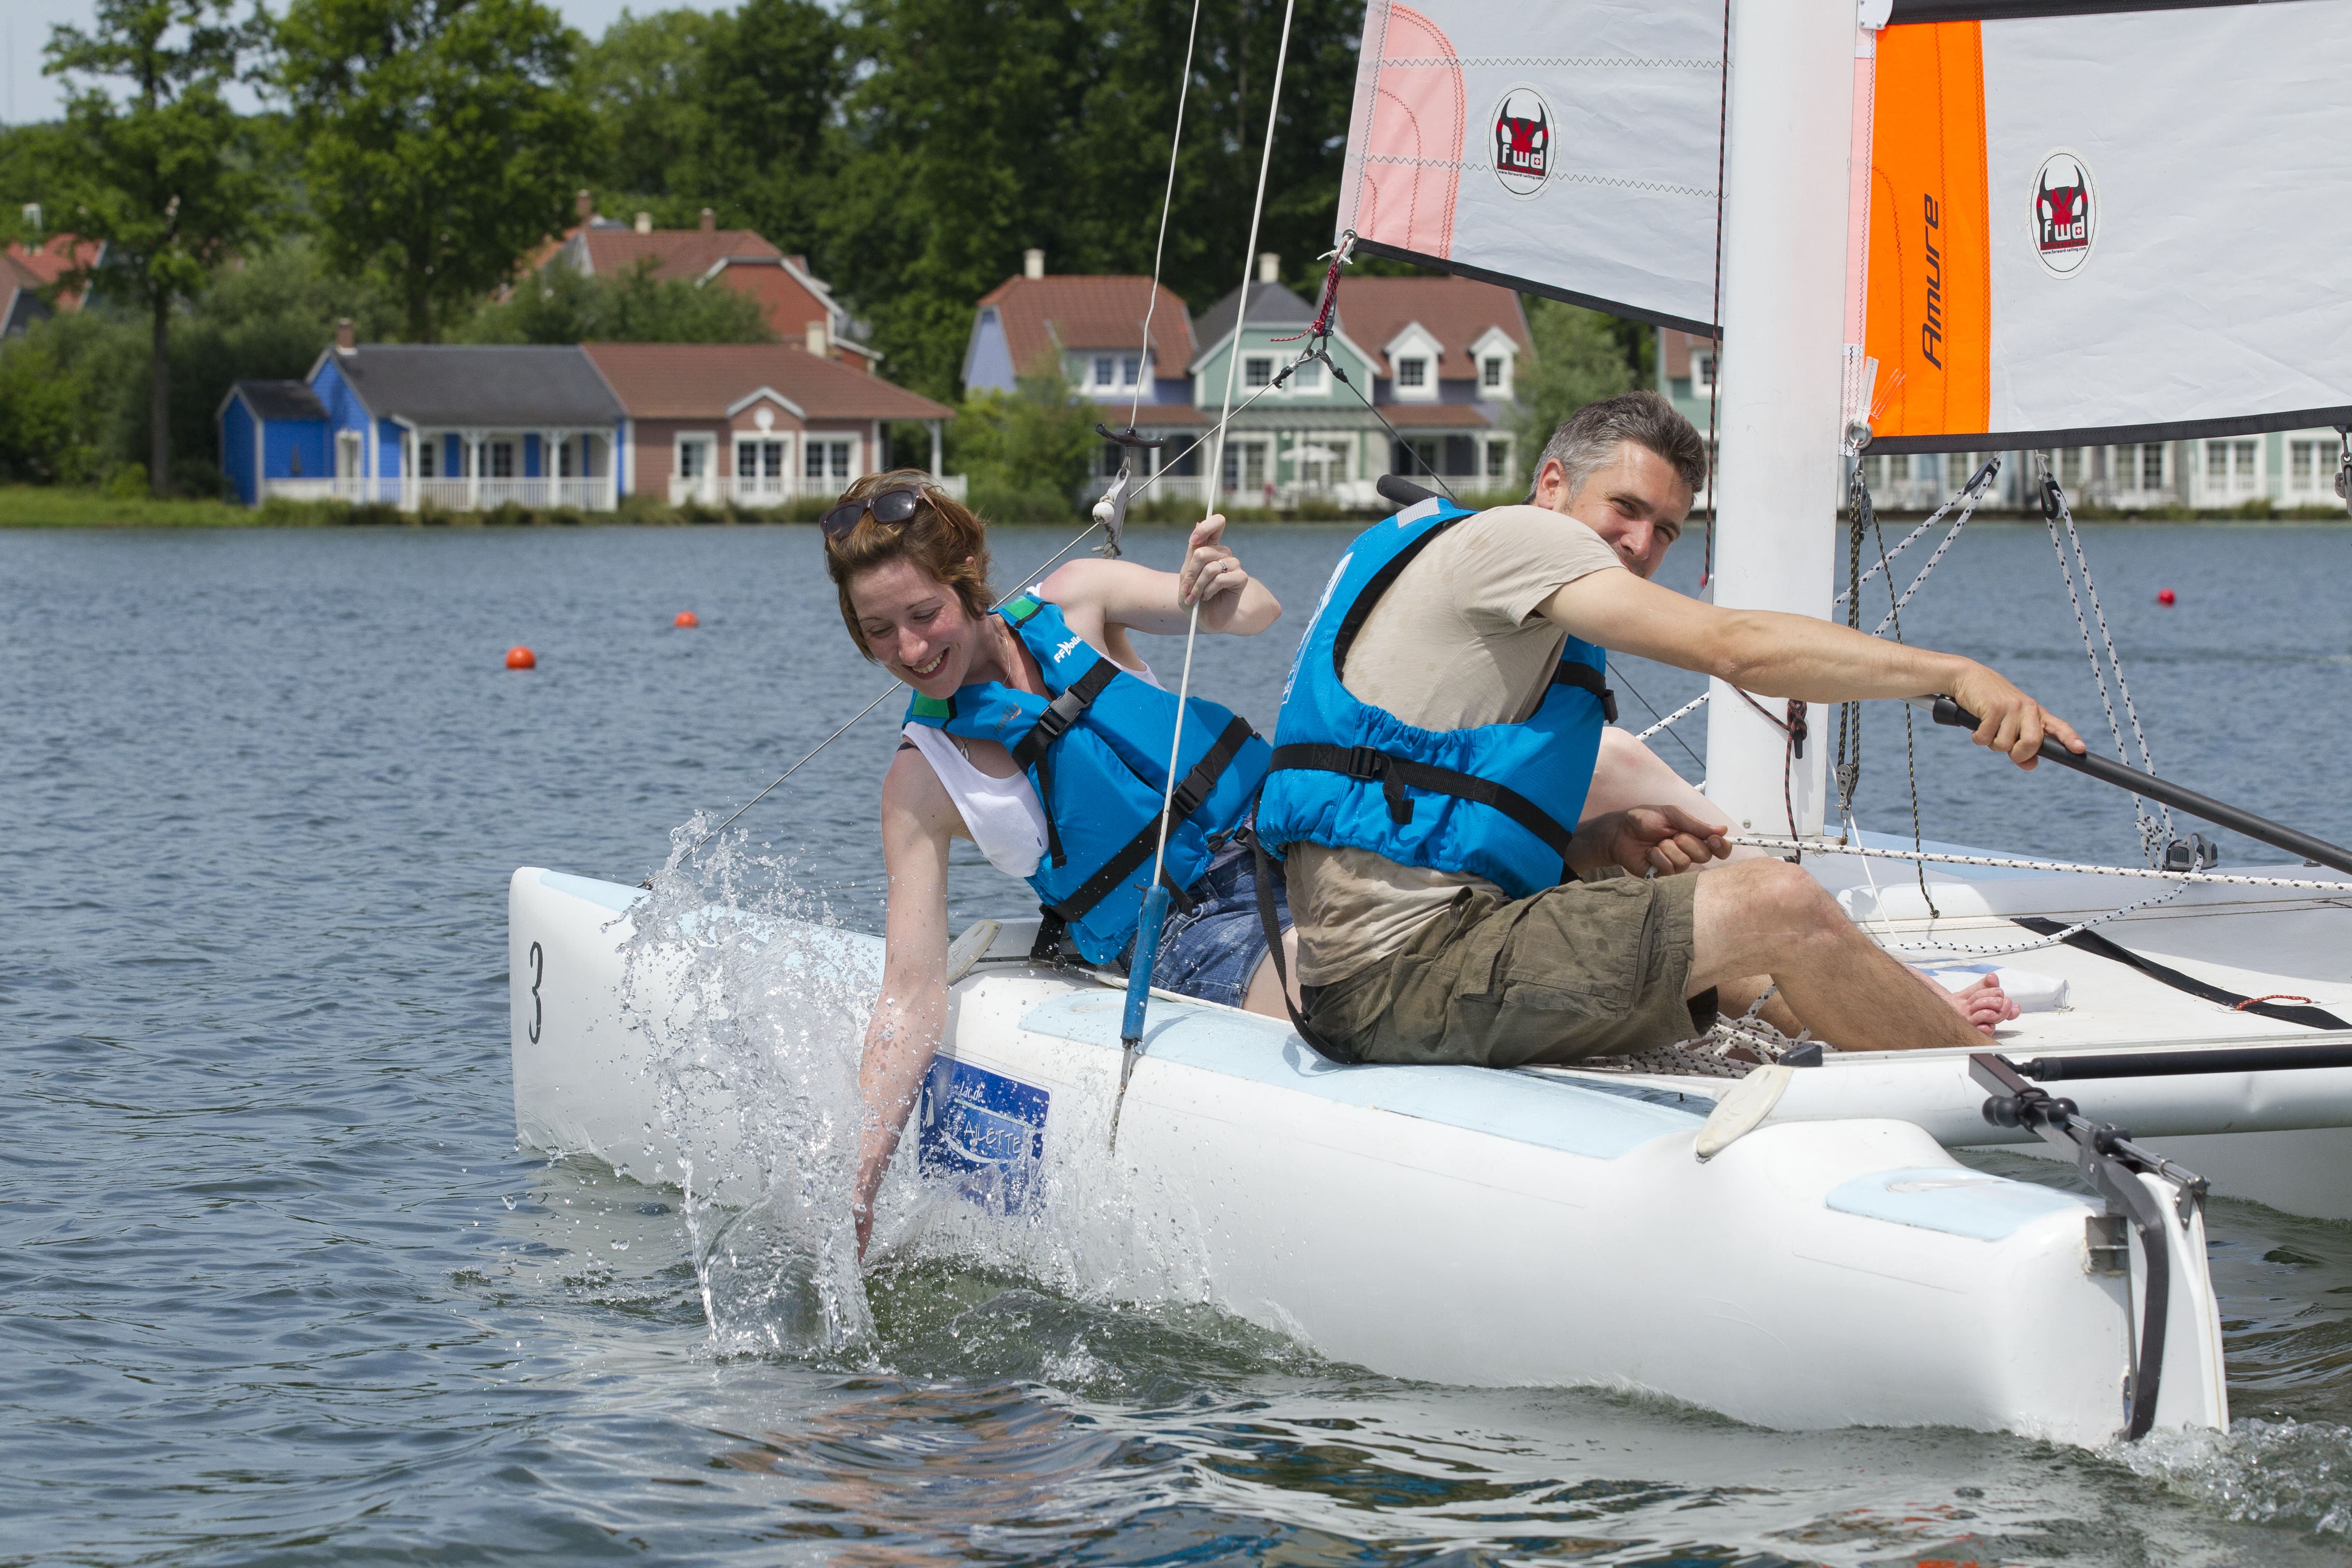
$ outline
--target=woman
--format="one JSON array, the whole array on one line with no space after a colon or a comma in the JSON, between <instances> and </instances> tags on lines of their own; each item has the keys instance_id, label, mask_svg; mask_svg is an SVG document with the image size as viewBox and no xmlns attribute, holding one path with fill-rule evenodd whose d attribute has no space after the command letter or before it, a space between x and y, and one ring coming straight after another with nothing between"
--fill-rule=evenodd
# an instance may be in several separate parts
<instances>
[{"instance_id":1,"label":"woman","mask_svg":"<svg viewBox=\"0 0 2352 1568\"><path fill-rule=\"evenodd\" d=\"M984 525L919 473L902 471L861 479L824 518L827 563L846 626L861 651L914 689L901 742L883 783L880 811L887 892L884 977L860 1066L864 1121L854 1207L861 1251L871 1230L871 1202L946 1026L946 877L950 838L971 838L998 868L1031 882L1047 921L1040 939L1094 964L1124 966L1160 841L1159 821L1177 705L1129 642L1130 631L1183 635L1196 600L1202 631L1255 636L1279 617L1280 605L1221 542L1223 520L1213 516L1194 529L1181 571L1171 574L1123 561L1075 560L1000 606L991 587ZM1282 1017L1286 1011L1260 927L1251 857L1230 841L1244 821L1268 756L1265 742L1220 705L1194 697L1186 706L1163 879L1176 895L1152 974L1160 987ZM1276 887L1277 912L1286 933L1288 910Z\"/></svg>"}]
</instances>

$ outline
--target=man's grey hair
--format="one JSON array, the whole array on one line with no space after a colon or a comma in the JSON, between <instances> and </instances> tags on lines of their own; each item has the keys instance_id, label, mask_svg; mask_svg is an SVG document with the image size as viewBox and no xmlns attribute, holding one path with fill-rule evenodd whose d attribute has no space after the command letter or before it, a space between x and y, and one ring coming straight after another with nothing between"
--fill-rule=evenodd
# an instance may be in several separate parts
<instances>
[{"instance_id":1,"label":"man's grey hair","mask_svg":"<svg viewBox=\"0 0 2352 1568\"><path fill-rule=\"evenodd\" d=\"M1694 426L1660 392L1640 389L1588 404L1557 427L1534 468L1538 477L1546 462L1558 461L1562 468L1572 496L1594 472L1616 461L1622 444L1630 441L1649 449L1669 463L1684 484L1695 494L1705 487L1709 465L1705 441Z\"/></svg>"}]
</instances>

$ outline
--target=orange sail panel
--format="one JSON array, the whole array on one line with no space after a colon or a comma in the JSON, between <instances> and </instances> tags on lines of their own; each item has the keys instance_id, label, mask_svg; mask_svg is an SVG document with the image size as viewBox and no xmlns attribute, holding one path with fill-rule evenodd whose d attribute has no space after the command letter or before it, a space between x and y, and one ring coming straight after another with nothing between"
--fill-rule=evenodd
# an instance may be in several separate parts
<instances>
[{"instance_id":1,"label":"orange sail panel","mask_svg":"<svg viewBox=\"0 0 2352 1568\"><path fill-rule=\"evenodd\" d=\"M1872 197L1866 352L1878 362L1874 430L1882 440L1989 429L1991 334L1984 82L1980 23L1968 21L1888 28L1880 34L1872 150Z\"/></svg>"}]
</instances>

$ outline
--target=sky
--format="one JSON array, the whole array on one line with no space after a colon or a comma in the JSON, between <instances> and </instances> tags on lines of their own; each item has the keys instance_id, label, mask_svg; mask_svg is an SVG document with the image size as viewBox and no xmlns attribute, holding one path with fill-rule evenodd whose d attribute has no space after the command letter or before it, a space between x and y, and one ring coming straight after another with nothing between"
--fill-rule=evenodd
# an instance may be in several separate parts
<instances>
[{"instance_id":1,"label":"sky","mask_svg":"<svg viewBox=\"0 0 2352 1568\"><path fill-rule=\"evenodd\" d=\"M89 26L95 15L94 0L0 0L0 122L17 124L57 118L62 108L61 82L41 75L42 52L53 26L60 25ZM629 7L621 0L551 0L571 25L591 37L598 37L626 7L642 14L655 10L682 8L710 10L725 8L710 0L642 0ZM252 108L250 98L240 98L240 108Z\"/></svg>"}]
</instances>

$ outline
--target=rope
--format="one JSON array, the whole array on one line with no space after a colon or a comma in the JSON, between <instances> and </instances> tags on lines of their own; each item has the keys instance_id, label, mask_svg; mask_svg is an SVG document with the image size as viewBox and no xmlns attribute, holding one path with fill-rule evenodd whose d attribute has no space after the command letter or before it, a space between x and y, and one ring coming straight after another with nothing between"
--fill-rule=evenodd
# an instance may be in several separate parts
<instances>
[{"instance_id":1,"label":"rope","mask_svg":"<svg viewBox=\"0 0 2352 1568\"><path fill-rule=\"evenodd\" d=\"M1671 717L1660 720L1650 729L1643 731L1634 738L1638 741L1646 741L1650 736L1665 730L1674 721L1693 710L1706 700L1703 696L1686 704ZM1622 668L1613 661L1609 661L1609 675L1619 684L1623 685L1629 693L1657 719L1659 711L1623 677ZM1674 739L1692 759L1704 774L1705 763L1679 735L1673 735Z\"/></svg>"},{"instance_id":2,"label":"rope","mask_svg":"<svg viewBox=\"0 0 2352 1568\"><path fill-rule=\"evenodd\" d=\"M1660 720L1655 724L1633 736L1636 741L1646 742L1650 738L1661 732L1667 731L1681 719L1695 711L1708 701L1709 693L1703 693L1670 714ZM1656 711L1652 708L1654 715ZM1685 743L1685 751L1689 749ZM1644 706L1649 707L1645 700Z\"/></svg>"},{"instance_id":3,"label":"rope","mask_svg":"<svg viewBox=\"0 0 2352 1568\"><path fill-rule=\"evenodd\" d=\"M1880 565L1870 568L1862 574L1861 581L1835 596L1832 604L1846 604L1853 591L1866 583L1948 513L1953 507L1966 501L1967 509L1901 599L1905 604L1941 559L1982 500L2000 466L2001 457L1997 453L1963 486L1885 554Z\"/></svg>"},{"instance_id":4,"label":"rope","mask_svg":"<svg viewBox=\"0 0 2352 1568\"><path fill-rule=\"evenodd\" d=\"M1194 0L1182 73L1162 212L1155 250L1151 289L1142 331L1141 360L1131 403L1129 430L1134 430L1139 409L1140 390L1145 378L1140 372L1151 368L1151 328L1159 297L1165 243L1182 137L1185 108L1188 100L1200 10L1200 0Z\"/></svg>"},{"instance_id":5,"label":"rope","mask_svg":"<svg viewBox=\"0 0 2352 1568\"><path fill-rule=\"evenodd\" d=\"M2352 899L2352 880L2334 881L2070 862L2028 858L1939 852L1817 842L1810 844L1776 836L1730 835L1727 842L1771 849L1808 847L1817 854L2069 874L2108 876L2173 883L2267 888L2323 892Z\"/></svg>"},{"instance_id":6,"label":"rope","mask_svg":"<svg viewBox=\"0 0 2352 1568\"><path fill-rule=\"evenodd\" d=\"M2044 521L2058 560L2114 740L2119 762L2130 763L2108 689L2105 671L2094 647L2059 531L2061 521L2082 574L2084 592L2090 597L2093 613L2129 719L2147 773L2157 773L2104 616L2065 493L2051 472L2046 455L2037 454L2037 465L2042 470ZM2152 820L2140 795L2131 795L2144 851L2152 863L2158 858L2158 846L2174 836L2168 807L2159 805L2158 817Z\"/></svg>"},{"instance_id":7,"label":"rope","mask_svg":"<svg viewBox=\"0 0 2352 1568\"><path fill-rule=\"evenodd\" d=\"M1712 580L1712 561L1719 477L1717 473L1717 400L1721 372L1721 296L1724 191L1725 186L1731 0L1725 0L1722 48L1719 62L1718 151L1711 319L1714 325L1713 357L1709 379L1707 456L1707 501L1705 523L1703 565L1699 587L1703 591Z\"/></svg>"},{"instance_id":8,"label":"rope","mask_svg":"<svg viewBox=\"0 0 2352 1568\"><path fill-rule=\"evenodd\" d=\"M1208 508L1203 516L1213 515L1221 482L1225 426L1231 420L1239 365L1242 359L1248 307L1267 185L1296 0L1286 0L1258 180L1228 363L1228 374L1207 491ZM1158 887L1164 873L1164 858L1186 714L1201 606L1197 588L1188 624L1183 664L1151 879L1147 887ZM1136 960L1149 971L1157 955L1139 952Z\"/></svg>"}]
</instances>

